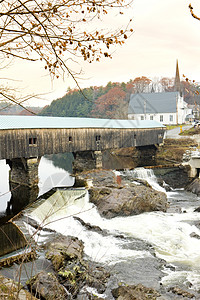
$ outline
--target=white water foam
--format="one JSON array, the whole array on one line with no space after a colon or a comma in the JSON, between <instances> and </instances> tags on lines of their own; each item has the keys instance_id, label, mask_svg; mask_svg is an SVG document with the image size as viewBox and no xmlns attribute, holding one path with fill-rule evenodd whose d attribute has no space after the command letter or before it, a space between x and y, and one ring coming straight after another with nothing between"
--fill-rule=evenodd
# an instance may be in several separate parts
<instances>
[{"instance_id":1,"label":"white water foam","mask_svg":"<svg viewBox=\"0 0 200 300\"><path fill-rule=\"evenodd\" d=\"M111 234L105 236L99 233L86 230L73 216L78 216L86 222L100 226L102 228L106 228L107 220L100 217L95 206L91 203L89 203L87 191L73 190L67 190L57 192L31 212L29 215L40 223L47 227L55 230L65 235L72 235L77 237L84 242L84 250L86 254L96 261L104 263L113 263L113 261L124 261L128 257L140 258L151 255L145 251L141 251L125 249L122 246L126 243L120 239L116 238Z\"/></svg>"},{"instance_id":2,"label":"white water foam","mask_svg":"<svg viewBox=\"0 0 200 300\"><path fill-rule=\"evenodd\" d=\"M113 264L120 261L126 261L130 256L134 259L151 255L146 251L139 251L122 248L126 245L126 240L116 238L114 233L145 240L154 246L157 256L164 259L169 263L185 266L185 271L169 272L163 279L163 284L168 284L169 282L181 280L182 282L189 281L193 283L197 290L200 285L200 240L196 238L191 237L191 232L200 237L200 231L196 226L189 224L193 221L199 220L199 213L194 213L192 209L188 209L186 213L179 214L175 213L151 212L134 216L122 217L117 217L109 220L101 218L95 206L89 202L88 195L85 191L78 191L77 194L69 191L60 191L60 197L57 193L52 199L49 198L44 205L39 207L31 212L31 217L35 218L38 222L42 222L47 212L51 212L45 222L49 228L53 229L65 235L73 235L83 240L86 254L94 260L109 264ZM149 182L156 190L165 191L158 184L152 170L147 170L140 168L134 175ZM99 227L108 231L109 235L104 236L97 232L89 231L82 226L73 216L78 216L85 222ZM173 191L176 199L178 196L178 191ZM173 192L170 192L170 197L173 197ZM53 204L56 203L56 210Z\"/></svg>"},{"instance_id":3,"label":"white water foam","mask_svg":"<svg viewBox=\"0 0 200 300\"><path fill-rule=\"evenodd\" d=\"M157 179L152 169L147 169L140 167L141 168L136 168L133 170L129 170L127 171L127 175L132 176L134 178L136 178L144 180L148 182L152 187L153 188L158 191L161 191L166 193L165 189L158 184Z\"/></svg>"}]
</instances>

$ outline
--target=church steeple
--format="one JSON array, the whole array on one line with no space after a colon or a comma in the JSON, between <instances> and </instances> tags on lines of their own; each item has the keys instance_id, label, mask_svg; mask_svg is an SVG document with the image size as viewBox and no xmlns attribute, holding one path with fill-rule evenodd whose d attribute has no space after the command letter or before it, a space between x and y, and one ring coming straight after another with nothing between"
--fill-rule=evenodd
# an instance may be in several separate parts
<instances>
[{"instance_id":1,"label":"church steeple","mask_svg":"<svg viewBox=\"0 0 200 300\"><path fill-rule=\"evenodd\" d=\"M181 84L179 72L178 59L176 62L176 71L174 85L174 91L178 91L181 95L182 93L181 88Z\"/></svg>"}]
</instances>

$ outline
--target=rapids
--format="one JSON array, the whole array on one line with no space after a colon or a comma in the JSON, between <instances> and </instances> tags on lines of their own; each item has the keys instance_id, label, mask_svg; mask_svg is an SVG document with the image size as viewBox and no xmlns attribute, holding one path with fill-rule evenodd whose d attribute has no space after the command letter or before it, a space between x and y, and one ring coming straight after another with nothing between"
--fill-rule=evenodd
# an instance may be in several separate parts
<instances>
[{"instance_id":1,"label":"rapids","mask_svg":"<svg viewBox=\"0 0 200 300\"><path fill-rule=\"evenodd\" d=\"M191 287L198 292L200 288L200 231L196 224L199 223L199 213L194 211L194 207L200 206L200 201L199 197L181 190L174 190L167 193L170 205L170 209L168 213L157 212L144 213L136 216L118 217L111 219L102 218L93 204L89 202L89 197L87 192L81 189L77 190L72 189L70 190L61 190L57 192L34 209L27 211L27 215L41 223L45 226L65 235L69 234L77 237L83 241L85 246L84 250L86 254L90 259L116 268L118 275L127 266L126 273L127 279L129 271L132 275L131 267L135 268L135 262L140 262L138 266L147 277L152 276L152 278L142 278L143 283L155 285L152 281L156 279L149 273L154 272L157 267L155 262L153 264L147 262L153 258L152 246L154 250L157 258L162 259L166 261L166 267L162 269L162 275L158 274L157 279L161 276L160 282L164 286L173 286L177 284L182 287ZM159 185L153 171L139 168L132 171L123 172L122 176L132 176L132 178L139 178L148 181L154 189L161 191L165 191L165 189ZM81 218L85 223L89 223L100 227L106 234L98 233L100 232L89 231L76 220L74 216ZM139 276L141 276L140 271L138 275L135 270L134 276L137 278L132 279L132 283L140 282ZM38 242L44 241L42 235L36 237ZM186 204L180 208L179 202ZM143 269L141 266L141 258L143 262ZM144 243L141 247L141 239ZM197 238L191 236L195 234Z\"/></svg>"},{"instance_id":2,"label":"rapids","mask_svg":"<svg viewBox=\"0 0 200 300\"><path fill-rule=\"evenodd\" d=\"M152 170L141 168L137 168L131 171L129 170L119 173L123 176L128 176L129 180L133 181L137 178L145 180L155 189L166 193L169 201L169 208L166 213L160 212L156 212L144 213L139 215L109 219L102 218L99 214L94 204L90 203L88 193L85 189L75 189L71 188L65 189L60 189L48 199L44 199L39 202L34 203L30 208L25 210L24 214L28 217L34 219L45 227L52 229L64 235L76 236L84 242L84 251L87 258L94 261L109 266L112 272L116 276L115 283L122 281L128 284L134 284L141 283L148 286L156 288L178 286L184 289L189 289L191 292L200 290L200 216L198 212L194 212L194 209L200 206L200 198L183 190L173 190L166 192L164 186L160 186ZM55 173L60 174L59 181L64 186L68 177L69 182L68 186L73 184L66 171L59 169L55 169L50 162L46 162L45 166L50 165L49 172L45 169L40 169L40 175L44 177L40 183L40 194L49 189L55 182ZM34 236L39 245L51 238L51 234L42 231ZM78 217L86 223L100 227L103 232L98 232L89 230L80 223L75 217ZM35 233L35 229L22 220L31 234ZM9 189L4 182L0 192L5 192Z\"/></svg>"}]
</instances>

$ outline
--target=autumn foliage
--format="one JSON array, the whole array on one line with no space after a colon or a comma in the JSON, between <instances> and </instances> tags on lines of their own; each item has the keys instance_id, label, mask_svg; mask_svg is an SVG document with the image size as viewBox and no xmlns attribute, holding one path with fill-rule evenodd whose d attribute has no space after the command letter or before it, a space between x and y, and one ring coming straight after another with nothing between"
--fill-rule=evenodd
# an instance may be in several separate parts
<instances>
[{"instance_id":1,"label":"autumn foliage","mask_svg":"<svg viewBox=\"0 0 200 300\"><path fill-rule=\"evenodd\" d=\"M94 108L92 111L93 116L99 117L102 118L116 118L116 116L119 116L119 107L121 107L122 111L126 104L125 100L126 94L121 88L116 86L111 89L105 94L100 97L95 101Z\"/></svg>"},{"instance_id":2,"label":"autumn foliage","mask_svg":"<svg viewBox=\"0 0 200 300\"><path fill-rule=\"evenodd\" d=\"M174 78L170 78L164 77L155 81L151 80L144 76L142 76L128 82L116 83L109 82L105 87L101 86L90 87L83 90L84 96L78 89L70 90L70 88L65 96L52 102L50 106L46 107L41 114L45 115L69 117L87 117L106 118L127 119L128 105L130 98L130 94L138 92L135 82L140 84L140 87L145 88L146 92L170 92L174 90ZM181 83L184 99L189 104L196 104L200 105L200 87L188 80L189 81L182 81ZM143 78L144 82L142 83Z\"/></svg>"},{"instance_id":3,"label":"autumn foliage","mask_svg":"<svg viewBox=\"0 0 200 300\"><path fill-rule=\"evenodd\" d=\"M133 81L133 85L136 91L140 93L147 92L148 92L148 88L151 82L151 79L150 79L145 76L141 76L143 77L136 77Z\"/></svg>"}]
</instances>

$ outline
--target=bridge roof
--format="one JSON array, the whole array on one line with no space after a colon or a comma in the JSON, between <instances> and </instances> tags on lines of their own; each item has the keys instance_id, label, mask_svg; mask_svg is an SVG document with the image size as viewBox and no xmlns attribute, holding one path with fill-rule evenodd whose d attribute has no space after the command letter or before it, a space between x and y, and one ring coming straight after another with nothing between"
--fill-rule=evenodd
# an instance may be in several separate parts
<instances>
[{"instance_id":1,"label":"bridge roof","mask_svg":"<svg viewBox=\"0 0 200 300\"><path fill-rule=\"evenodd\" d=\"M160 123L156 121L152 120L140 120L142 121L134 120L127 120L107 119L85 118L58 117L33 116L20 116L4 115L0 115L0 130L13 129L46 129L75 128L114 128L118 129L120 128L129 129L134 128L138 129L151 128L158 128L165 127Z\"/></svg>"}]
</instances>

